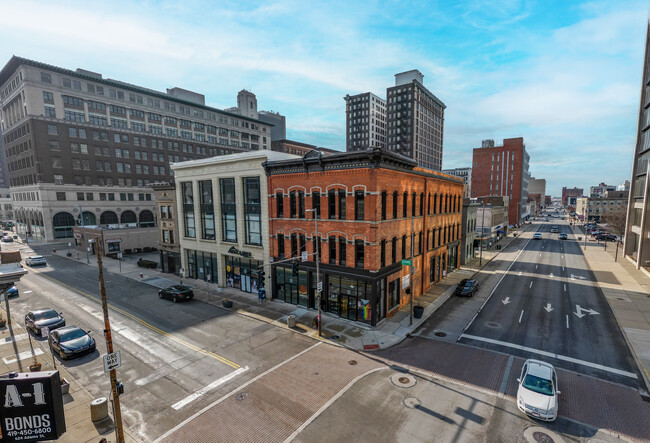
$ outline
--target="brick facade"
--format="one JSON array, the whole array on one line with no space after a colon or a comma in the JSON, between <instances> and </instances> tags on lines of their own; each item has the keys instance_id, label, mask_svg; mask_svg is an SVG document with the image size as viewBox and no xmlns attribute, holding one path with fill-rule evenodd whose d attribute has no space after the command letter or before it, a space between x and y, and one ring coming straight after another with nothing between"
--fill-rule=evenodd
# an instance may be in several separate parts
<instances>
[{"instance_id":1,"label":"brick facade","mask_svg":"<svg viewBox=\"0 0 650 443\"><path fill-rule=\"evenodd\" d=\"M309 262L299 264L301 269L315 270L315 224L310 210L320 201L318 232L321 238L321 271L325 277L323 300L328 301L328 276L345 276L372 284L372 324L388 316L401 306L408 304L409 300L402 289L399 278L409 273L409 267L400 265L401 258L411 258L411 233L414 232L414 264L416 270L413 283L413 294L417 297L442 278L442 270L458 267L460 258L459 249L461 230L463 184L461 179L415 167L415 161L378 149L318 157L317 151L297 161L268 162L265 166L268 174L269 205L270 215L269 227L271 255L276 261L300 255L301 236L304 236L305 248L309 255ZM358 249L363 244L363 263L356 262ZM309 307L316 307L314 300L315 293L310 293ZM397 287L397 293L389 294L389 287ZM342 198L345 202L344 216L341 210ZM363 200L363 215L358 209ZM341 257L341 247L345 247L345 254ZM330 247L337 254L332 258ZM277 296L275 284L272 296Z\"/></svg>"}]
</instances>

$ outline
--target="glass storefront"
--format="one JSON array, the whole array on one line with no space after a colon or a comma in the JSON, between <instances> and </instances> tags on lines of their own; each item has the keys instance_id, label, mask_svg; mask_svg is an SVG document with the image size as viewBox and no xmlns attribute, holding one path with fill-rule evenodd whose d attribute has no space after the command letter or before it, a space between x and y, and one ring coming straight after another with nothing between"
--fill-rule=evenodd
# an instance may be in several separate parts
<instances>
[{"instance_id":1,"label":"glass storefront","mask_svg":"<svg viewBox=\"0 0 650 443\"><path fill-rule=\"evenodd\" d=\"M329 312L351 320L360 321L370 323L372 316L371 314L372 310L371 300L372 294L372 283L366 281L345 277L333 275L328 275L328 289L326 310Z\"/></svg>"},{"instance_id":2,"label":"glass storefront","mask_svg":"<svg viewBox=\"0 0 650 443\"><path fill-rule=\"evenodd\" d=\"M181 262L179 254L174 252L166 251L160 251L160 258L161 268L162 272L175 274L180 271L180 266Z\"/></svg>"},{"instance_id":3,"label":"glass storefront","mask_svg":"<svg viewBox=\"0 0 650 443\"><path fill-rule=\"evenodd\" d=\"M226 287L238 289L244 292L253 293L257 294L258 290L257 284L258 282L258 267L264 263L257 260L235 256L225 255L225 262Z\"/></svg>"},{"instance_id":4,"label":"glass storefront","mask_svg":"<svg viewBox=\"0 0 650 443\"><path fill-rule=\"evenodd\" d=\"M202 251L187 250L187 260L188 266L186 272L186 277L216 283L218 282L217 261L217 255L215 254Z\"/></svg>"}]
</instances>

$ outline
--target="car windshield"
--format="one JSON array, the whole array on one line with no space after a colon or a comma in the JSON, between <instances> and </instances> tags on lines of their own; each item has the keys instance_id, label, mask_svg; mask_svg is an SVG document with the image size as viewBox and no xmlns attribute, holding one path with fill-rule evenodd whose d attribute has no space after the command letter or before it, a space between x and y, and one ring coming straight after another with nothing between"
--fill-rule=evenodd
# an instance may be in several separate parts
<instances>
[{"instance_id":1,"label":"car windshield","mask_svg":"<svg viewBox=\"0 0 650 443\"><path fill-rule=\"evenodd\" d=\"M523 385L524 387L534 392L549 396L553 396L553 391L552 382L546 379L540 378L530 374L529 374L524 378Z\"/></svg>"},{"instance_id":2,"label":"car windshield","mask_svg":"<svg viewBox=\"0 0 650 443\"><path fill-rule=\"evenodd\" d=\"M59 338L61 342L72 340L82 337L87 334L84 331L80 329L73 329L73 330L62 332L59 334Z\"/></svg>"},{"instance_id":3,"label":"car windshield","mask_svg":"<svg viewBox=\"0 0 650 443\"><path fill-rule=\"evenodd\" d=\"M473 282L471 281L469 281L465 283L465 287L471 287L473 286Z\"/></svg>"},{"instance_id":4,"label":"car windshield","mask_svg":"<svg viewBox=\"0 0 650 443\"><path fill-rule=\"evenodd\" d=\"M35 314L35 318L36 320L40 320L54 318L58 317L58 313L56 311L52 310L47 310L49 311L45 311L38 313Z\"/></svg>"},{"instance_id":5,"label":"car windshield","mask_svg":"<svg viewBox=\"0 0 650 443\"><path fill-rule=\"evenodd\" d=\"M184 292L188 291L189 288L188 288L184 286L177 285L175 286L170 287L177 292Z\"/></svg>"}]
</instances>

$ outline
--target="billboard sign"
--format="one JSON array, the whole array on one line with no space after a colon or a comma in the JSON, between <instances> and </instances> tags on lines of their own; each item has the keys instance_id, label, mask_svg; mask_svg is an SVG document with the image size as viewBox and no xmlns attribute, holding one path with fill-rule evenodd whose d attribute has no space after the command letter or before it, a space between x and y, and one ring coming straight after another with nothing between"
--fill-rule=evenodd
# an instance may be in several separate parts
<instances>
[{"instance_id":1,"label":"billboard sign","mask_svg":"<svg viewBox=\"0 0 650 443\"><path fill-rule=\"evenodd\" d=\"M10 373L6 375L0 376L0 412L3 441L14 442L50 440L57 440L66 430L60 378L58 371L46 371L39 373Z\"/></svg>"}]
</instances>

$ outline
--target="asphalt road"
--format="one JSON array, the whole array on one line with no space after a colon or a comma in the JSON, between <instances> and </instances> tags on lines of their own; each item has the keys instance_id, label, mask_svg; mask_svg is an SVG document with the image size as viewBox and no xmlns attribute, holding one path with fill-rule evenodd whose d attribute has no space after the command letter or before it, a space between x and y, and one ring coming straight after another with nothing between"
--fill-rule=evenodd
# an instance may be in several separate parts
<instances>
[{"instance_id":1,"label":"asphalt road","mask_svg":"<svg viewBox=\"0 0 650 443\"><path fill-rule=\"evenodd\" d=\"M110 273L105 273L114 348L121 352L123 366L118 371L118 379L124 383L126 392L121 398L123 418L126 426L137 433L144 441L152 441L187 418L234 388L312 345L313 341L298 334L242 316L198 300L175 304L168 300L158 298L157 288ZM108 375L103 372L102 355L106 354L103 316L99 299L98 270L55 255L46 254L48 267L28 268L30 272L17 284L21 295L10 300L14 320L22 318L29 310L50 307L62 312L68 325L77 325L90 332L97 342L96 352L73 360L60 361L57 357L57 364L66 366L77 381L96 397L109 397L110 385ZM46 353L40 358L51 358L45 338L37 340ZM12 249L25 247L16 244Z\"/></svg>"},{"instance_id":2,"label":"asphalt road","mask_svg":"<svg viewBox=\"0 0 650 443\"><path fill-rule=\"evenodd\" d=\"M473 298L453 297L412 335L434 339L460 342L525 358L535 358L547 361L561 368L638 388L638 373L632 357L607 301L596 283L596 278L590 270L578 242L567 223L558 219L552 219L548 222L535 222L480 272L477 277L482 286ZM600 272L598 279L616 283L616 276ZM532 240L533 232L542 232L543 240ZM558 225L558 233L550 233L551 225ZM559 233L568 234L568 240L559 240Z\"/></svg>"}]
</instances>

